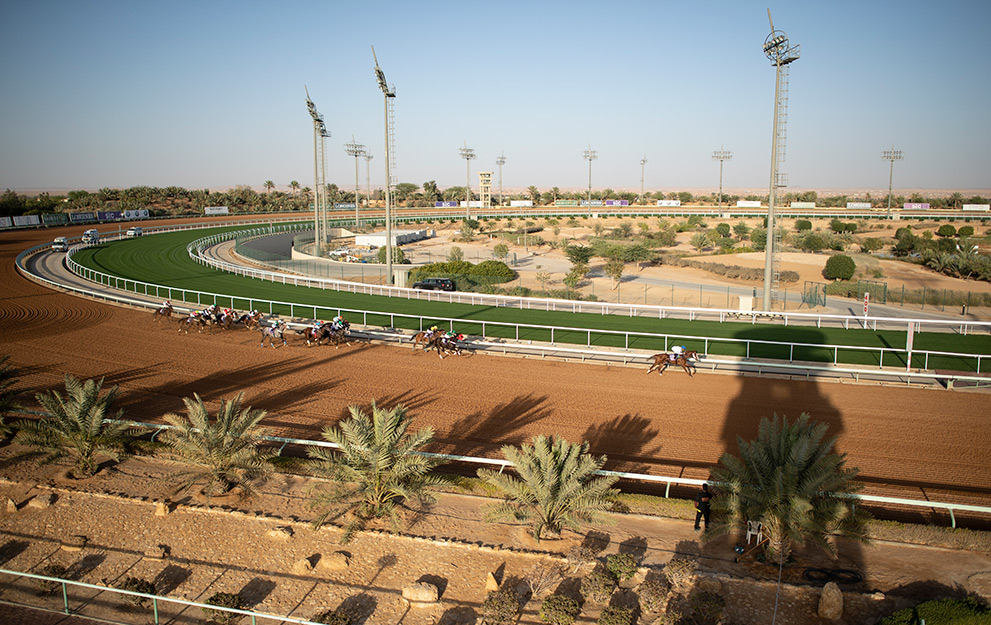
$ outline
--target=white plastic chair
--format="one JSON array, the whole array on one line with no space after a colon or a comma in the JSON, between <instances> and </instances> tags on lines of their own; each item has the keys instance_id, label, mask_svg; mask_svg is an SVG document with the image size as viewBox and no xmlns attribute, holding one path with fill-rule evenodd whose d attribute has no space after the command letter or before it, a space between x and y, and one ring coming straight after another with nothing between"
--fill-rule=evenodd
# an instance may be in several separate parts
<instances>
[{"instance_id":1,"label":"white plastic chair","mask_svg":"<svg viewBox=\"0 0 991 625\"><path fill-rule=\"evenodd\" d=\"M750 544L752 538L756 538L758 544L763 541L762 524L758 521L747 521L747 532L746 536L747 544Z\"/></svg>"}]
</instances>

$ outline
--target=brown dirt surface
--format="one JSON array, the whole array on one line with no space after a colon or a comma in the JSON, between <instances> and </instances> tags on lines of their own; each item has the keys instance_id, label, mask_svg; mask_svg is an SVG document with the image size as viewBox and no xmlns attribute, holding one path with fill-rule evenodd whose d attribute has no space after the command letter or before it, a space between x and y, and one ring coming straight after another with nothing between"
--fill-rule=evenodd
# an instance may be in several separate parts
<instances>
[{"instance_id":1,"label":"brown dirt surface","mask_svg":"<svg viewBox=\"0 0 991 625\"><path fill-rule=\"evenodd\" d=\"M446 358L383 345L307 348L296 341L287 348L259 348L256 334L243 331L177 337L174 326L154 325L148 312L115 307L49 290L19 276L12 263L17 252L61 234L78 234L82 227L0 234L0 328L0 354L11 354L11 364L21 369L21 387L34 391L61 388L63 373L120 385L127 417L143 421L159 421L165 412L183 410L182 398L198 393L210 404L244 391L246 404L270 411L264 424L275 434L318 439L320 429L346 416L348 405L407 405L418 427L434 426L438 451L498 457L501 445L518 444L539 433L589 441L594 452L608 455L612 468L703 479L722 453L736 450L736 437L753 438L760 418L774 414L795 417L803 411L828 424L850 466L859 467L867 493L991 505L991 431L987 426L991 396L984 393L732 375L701 375L691 378L671 370L666 377L644 376L645 367L608 366L478 355ZM934 512L907 516L948 525L948 515ZM958 512L957 524L984 527L984 520ZM919 567L930 554L908 559ZM444 530L457 534L456 522Z\"/></svg>"}]
</instances>

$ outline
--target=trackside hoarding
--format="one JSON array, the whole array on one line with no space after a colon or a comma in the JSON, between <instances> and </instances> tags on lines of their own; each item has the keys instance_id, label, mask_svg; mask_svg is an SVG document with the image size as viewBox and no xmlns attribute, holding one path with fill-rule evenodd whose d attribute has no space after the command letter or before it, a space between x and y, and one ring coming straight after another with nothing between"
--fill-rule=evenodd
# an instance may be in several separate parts
<instances>
[{"instance_id":1,"label":"trackside hoarding","mask_svg":"<svg viewBox=\"0 0 991 625\"><path fill-rule=\"evenodd\" d=\"M45 213L41 215L43 224L48 225L59 225L68 223L69 219L68 215L64 213Z\"/></svg>"},{"instance_id":2,"label":"trackside hoarding","mask_svg":"<svg viewBox=\"0 0 991 625\"><path fill-rule=\"evenodd\" d=\"M341 203L334 203L333 208L336 210L351 209L355 209L356 207L354 202L345 202Z\"/></svg>"},{"instance_id":3,"label":"trackside hoarding","mask_svg":"<svg viewBox=\"0 0 991 625\"><path fill-rule=\"evenodd\" d=\"M108 221L119 220L123 218L123 213L120 211L98 211L98 219L101 221Z\"/></svg>"},{"instance_id":4,"label":"trackside hoarding","mask_svg":"<svg viewBox=\"0 0 991 625\"><path fill-rule=\"evenodd\" d=\"M450 208L459 206L457 201L441 201L439 202L435 202L435 208Z\"/></svg>"},{"instance_id":5,"label":"trackside hoarding","mask_svg":"<svg viewBox=\"0 0 991 625\"><path fill-rule=\"evenodd\" d=\"M40 225L41 221L39 215L24 215L20 216L13 216L12 220L14 226L31 226Z\"/></svg>"},{"instance_id":6,"label":"trackside hoarding","mask_svg":"<svg viewBox=\"0 0 991 625\"><path fill-rule=\"evenodd\" d=\"M595 200L587 201L589 200L584 200L580 202L580 206L589 206L600 207L604 205L603 200Z\"/></svg>"},{"instance_id":7,"label":"trackside hoarding","mask_svg":"<svg viewBox=\"0 0 991 625\"><path fill-rule=\"evenodd\" d=\"M846 209L871 209L872 207L871 202L846 202Z\"/></svg>"},{"instance_id":8,"label":"trackside hoarding","mask_svg":"<svg viewBox=\"0 0 991 625\"><path fill-rule=\"evenodd\" d=\"M790 203L790 208L797 209L812 209L816 208L816 202L794 202L794 201Z\"/></svg>"},{"instance_id":9,"label":"trackside hoarding","mask_svg":"<svg viewBox=\"0 0 991 625\"><path fill-rule=\"evenodd\" d=\"M11 217L5 216L0 218L0 228L8 228L12 227L13 223Z\"/></svg>"},{"instance_id":10,"label":"trackside hoarding","mask_svg":"<svg viewBox=\"0 0 991 625\"><path fill-rule=\"evenodd\" d=\"M144 219L149 217L149 213L148 209L137 209L133 210L128 210L124 211L124 218L129 220L134 219Z\"/></svg>"},{"instance_id":11,"label":"trackside hoarding","mask_svg":"<svg viewBox=\"0 0 991 625\"><path fill-rule=\"evenodd\" d=\"M907 202L902 206L906 210L930 210L930 203L917 203Z\"/></svg>"},{"instance_id":12,"label":"trackside hoarding","mask_svg":"<svg viewBox=\"0 0 991 625\"><path fill-rule=\"evenodd\" d=\"M95 221L96 217L95 213L91 212L79 212L75 213L70 213L69 218L72 223L75 223L91 221Z\"/></svg>"},{"instance_id":13,"label":"trackside hoarding","mask_svg":"<svg viewBox=\"0 0 991 625\"><path fill-rule=\"evenodd\" d=\"M605 203L606 206L629 206L629 200L606 200Z\"/></svg>"},{"instance_id":14,"label":"trackside hoarding","mask_svg":"<svg viewBox=\"0 0 991 625\"><path fill-rule=\"evenodd\" d=\"M556 200L554 203L555 206L564 207L573 207L578 206L578 200Z\"/></svg>"},{"instance_id":15,"label":"trackside hoarding","mask_svg":"<svg viewBox=\"0 0 991 625\"><path fill-rule=\"evenodd\" d=\"M533 200L513 200L509 203L511 207L533 207Z\"/></svg>"},{"instance_id":16,"label":"trackside hoarding","mask_svg":"<svg viewBox=\"0 0 991 625\"><path fill-rule=\"evenodd\" d=\"M229 214L229 206L213 206L211 207L204 207L204 214L209 215L225 215Z\"/></svg>"},{"instance_id":17,"label":"trackside hoarding","mask_svg":"<svg viewBox=\"0 0 991 625\"><path fill-rule=\"evenodd\" d=\"M757 208L761 207L761 201L738 200L735 206L740 207Z\"/></svg>"},{"instance_id":18,"label":"trackside hoarding","mask_svg":"<svg viewBox=\"0 0 991 625\"><path fill-rule=\"evenodd\" d=\"M658 200L656 203L657 206L662 207L681 207L681 200Z\"/></svg>"},{"instance_id":19,"label":"trackside hoarding","mask_svg":"<svg viewBox=\"0 0 991 625\"><path fill-rule=\"evenodd\" d=\"M991 208L991 204L963 204L961 210L966 211L977 211L988 212Z\"/></svg>"}]
</instances>

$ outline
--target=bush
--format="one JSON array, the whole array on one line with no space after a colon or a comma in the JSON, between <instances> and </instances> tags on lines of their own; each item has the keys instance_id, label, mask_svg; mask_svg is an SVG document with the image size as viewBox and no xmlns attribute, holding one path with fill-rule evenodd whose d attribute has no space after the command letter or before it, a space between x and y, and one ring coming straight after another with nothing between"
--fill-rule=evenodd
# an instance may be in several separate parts
<instances>
[{"instance_id":1,"label":"bush","mask_svg":"<svg viewBox=\"0 0 991 625\"><path fill-rule=\"evenodd\" d=\"M632 625L634 618L633 609L622 607L606 607L601 612L596 624L601 625Z\"/></svg>"},{"instance_id":2,"label":"bush","mask_svg":"<svg viewBox=\"0 0 991 625\"><path fill-rule=\"evenodd\" d=\"M392 259L395 264L410 264L410 261L406 259L405 254L401 247L397 246L392 246ZM383 246L378 249L376 261L380 264L386 264L387 260L386 256L387 254L387 248Z\"/></svg>"},{"instance_id":3,"label":"bush","mask_svg":"<svg viewBox=\"0 0 991 625\"><path fill-rule=\"evenodd\" d=\"M616 580L625 580L630 579L637 573L637 563L632 554L626 553L616 553L608 556L606 560L606 567Z\"/></svg>"},{"instance_id":4,"label":"bush","mask_svg":"<svg viewBox=\"0 0 991 625\"><path fill-rule=\"evenodd\" d=\"M928 625L969 624L987 623L991 616L991 612L987 605L983 604L972 596L962 600L954 599L944 599L928 601L913 607L901 610L880 621L878 625L909 625L924 622Z\"/></svg>"},{"instance_id":5,"label":"bush","mask_svg":"<svg viewBox=\"0 0 991 625\"><path fill-rule=\"evenodd\" d=\"M238 594L218 592L207 599L204 603L215 606L236 609L246 609L246 601ZM219 610L212 610L208 608L202 608L204 615L208 621L218 623L224 625L236 622L243 615Z\"/></svg>"},{"instance_id":6,"label":"bush","mask_svg":"<svg viewBox=\"0 0 991 625\"><path fill-rule=\"evenodd\" d=\"M580 611L580 607L577 601L572 598L560 595L551 595L542 602L539 612L539 616L542 622L549 623L553 625L571 625L576 619Z\"/></svg>"},{"instance_id":7,"label":"bush","mask_svg":"<svg viewBox=\"0 0 991 625\"><path fill-rule=\"evenodd\" d=\"M973 236L975 231L973 226L961 226L957 231L958 236L963 237L968 237Z\"/></svg>"},{"instance_id":8,"label":"bush","mask_svg":"<svg viewBox=\"0 0 991 625\"><path fill-rule=\"evenodd\" d=\"M322 613L313 618L314 621L326 625L351 625L352 621L351 617L344 613L336 610L330 610Z\"/></svg>"},{"instance_id":9,"label":"bush","mask_svg":"<svg viewBox=\"0 0 991 625\"><path fill-rule=\"evenodd\" d=\"M957 233L956 229L953 225L949 224L944 224L939 227L936 232L936 235L940 237L954 237Z\"/></svg>"},{"instance_id":10,"label":"bush","mask_svg":"<svg viewBox=\"0 0 991 625\"><path fill-rule=\"evenodd\" d=\"M125 590L147 594L155 594L156 590L153 583L141 578L129 577L122 582L117 584L117 588L121 590ZM138 607L142 607L148 602L148 598L131 595L124 595L125 599L132 605Z\"/></svg>"},{"instance_id":11,"label":"bush","mask_svg":"<svg viewBox=\"0 0 991 625\"><path fill-rule=\"evenodd\" d=\"M828 245L827 241L820 233L812 232L803 237L797 244L800 249L813 252L825 249Z\"/></svg>"},{"instance_id":12,"label":"bush","mask_svg":"<svg viewBox=\"0 0 991 625\"><path fill-rule=\"evenodd\" d=\"M810 220L798 219L795 223L795 229L799 231L804 231L812 229L812 224Z\"/></svg>"},{"instance_id":13,"label":"bush","mask_svg":"<svg viewBox=\"0 0 991 625\"><path fill-rule=\"evenodd\" d=\"M869 254L882 249L884 244L881 238L866 238L859 242L862 251Z\"/></svg>"},{"instance_id":14,"label":"bush","mask_svg":"<svg viewBox=\"0 0 991 625\"><path fill-rule=\"evenodd\" d=\"M894 237L897 241L907 236L913 236L913 234L910 227L899 227L895 232Z\"/></svg>"},{"instance_id":15,"label":"bush","mask_svg":"<svg viewBox=\"0 0 991 625\"><path fill-rule=\"evenodd\" d=\"M501 625L511 623L516 620L520 607L520 603L515 593L509 587L508 583L498 590L490 592L482 604L479 610L485 625Z\"/></svg>"},{"instance_id":16,"label":"bush","mask_svg":"<svg viewBox=\"0 0 991 625\"><path fill-rule=\"evenodd\" d=\"M849 256L842 254L830 256L823 270L823 275L826 279L837 280L848 280L853 277L856 267L855 262Z\"/></svg>"},{"instance_id":17,"label":"bush","mask_svg":"<svg viewBox=\"0 0 991 625\"><path fill-rule=\"evenodd\" d=\"M66 567L55 564L48 564L39 571L39 574L44 576L60 578L64 579L67 571ZM41 594L53 594L61 588L61 583L47 580L37 580Z\"/></svg>"},{"instance_id":18,"label":"bush","mask_svg":"<svg viewBox=\"0 0 991 625\"><path fill-rule=\"evenodd\" d=\"M671 585L667 578L660 575L652 574L645 579L638 588L639 601L642 611L650 613L659 611L665 606L671 589Z\"/></svg>"},{"instance_id":19,"label":"bush","mask_svg":"<svg viewBox=\"0 0 991 625\"><path fill-rule=\"evenodd\" d=\"M663 569L664 575L671 587L677 590L686 590L692 586L696 576L697 564L694 560L690 560L681 558L673 558Z\"/></svg>"},{"instance_id":20,"label":"bush","mask_svg":"<svg viewBox=\"0 0 991 625\"><path fill-rule=\"evenodd\" d=\"M610 572L599 570L593 571L581 581L581 593L592 602L602 604L607 602L616 588L617 584L616 580Z\"/></svg>"}]
</instances>

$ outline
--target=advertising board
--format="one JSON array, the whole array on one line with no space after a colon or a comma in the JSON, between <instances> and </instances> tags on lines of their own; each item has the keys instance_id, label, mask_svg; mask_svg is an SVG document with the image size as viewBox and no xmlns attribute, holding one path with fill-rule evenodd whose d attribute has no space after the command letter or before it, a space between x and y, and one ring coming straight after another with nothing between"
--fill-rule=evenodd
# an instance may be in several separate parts
<instances>
[{"instance_id":1,"label":"advertising board","mask_svg":"<svg viewBox=\"0 0 991 625\"><path fill-rule=\"evenodd\" d=\"M8 228L12 227L13 223L11 217L5 216L0 217L0 228Z\"/></svg>"},{"instance_id":2,"label":"advertising board","mask_svg":"<svg viewBox=\"0 0 991 625\"><path fill-rule=\"evenodd\" d=\"M846 209L871 209L873 205L869 202L846 202Z\"/></svg>"},{"instance_id":3,"label":"advertising board","mask_svg":"<svg viewBox=\"0 0 991 625\"><path fill-rule=\"evenodd\" d=\"M816 208L815 202L796 202L794 201L790 203L790 208L797 209L812 209Z\"/></svg>"},{"instance_id":4,"label":"advertising board","mask_svg":"<svg viewBox=\"0 0 991 625\"><path fill-rule=\"evenodd\" d=\"M123 218L123 213L120 211L98 211L98 219L101 221L109 221L118 220Z\"/></svg>"},{"instance_id":5,"label":"advertising board","mask_svg":"<svg viewBox=\"0 0 991 625\"><path fill-rule=\"evenodd\" d=\"M46 225L59 225L68 223L69 219L67 214L63 213L44 213L42 216L42 223Z\"/></svg>"},{"instance_id":6,"label":"advertising board","mask_svg":"<svg viewBox=\"0 0 991 625\"><path fill-rule=\"evenodd\" d=\"M513 200L509 203L511 207L532 207L533 205L532 200Z\"/></svg>"},{"instance_id":7,"label":"advertising board","mask_svg":"<svg viewBox=\"0 0 991 625\"><path fill-rule=\"evenodd\" d=\"M961 210L966 211L977 211L988 212L991 208L991 204L963 204Z\"/></svg>"},{"instance_id":8,"label":"advertising board","mask_svg":"<svg viewBox=\"0 0 991 625\"><path fill-rule=\"evenodd\" d=\"M629 200L606 200L605 203L606 206L629 206Z\"/></svg>"},{"instance_id":9,"label":"advertising board","mask_svg":"<svg viewBox=\"0 0 991 625\"><path fill-rule=\"evenodd\" d=\"M590 200L592 201L585 200L580 201L580 206L596 206L600 207L604 205L603 200Z\"/></svg>"},{"instance_id":10,"label":"advertising board","mask_svg":"<svg viewBox=\"0 0 991 625\"><path fill-rule=\"evenodd\" d=\"M29 226L40 225L41 221L39 215L24 215L20 216L13 216L12 218L14 226Z\"/></svg>"},{"instance_id":11,"label":"advertising board","mask_svg":"<svg viewBox=\"0 0 991 625\"><path fill-rule=\"evenodd\" d=\"M209 207L204 207L204 214L209 215L225 215L229 214L229 207L225 206L213 206Z\"/></svg>"},{"instance_id":12,"label":"advertising board","mask_svg":"<svg viewBox=\"0 0 991 625\"><path fill-rule=\"evenodd\" d=\"M458 202L456 201L440 201L435 203L435 207L439 208L443 208L458 207Z\"/></svg>"},{"instance_id":13,"label":"advertising board","mask_svg":"<svg viewBox=\"0 0 991 625\"><path fill-rule=\"evenodd\" d=\"M556 200L554 203L555 206L564 207L573 207L579 205L577 200Z\"/></svg>"},{"instance_id":14,"label":"advertising board","mask_svg":"<svg viewBox=\"0 0 991 625\"><path fill-rule=\"evenodd\" d=\"M467 207L468 208L482 208L482 203L478 200L474 200L467 203ZM460 201L459 204L460 207L465 208L466 206L466 201Z\"/></svg>"},{"instance_id":15,"label":"advertising board","mask_svg":"<svg viewBox=\"0 0 991 625\"><path fill-rule=\"evenodd\" d=\"M124 211L124 219L144 219L149 217L149 213L148 209L136 209L134 210L128 210Z\"/></svg>"},{"instance_id":16,"label":"advertising board","mask_svg":"<svg viewBox=\"0 0 991 625\"><path fill-rule=\"evenodd\" d=\"M681 200L657 200L656 205L663 207L681 207Z\"/></svg>"},{"instance_id":17,"label":"advertising board","mask_svg":"<svg viewBox=\"0 0 991 625\"><path fill-rule=\"evenodd\" d=\"M355 202L345 202L341 203L334 203L333 207L335 210L348 209L355 209L356 207Z\"/></svg>"},{"instance_id":18,"label":"advertising board","mask_svg":"<svg viewBox=\"0 0 991 625\"><path fill-rule=\"evenodd\" d=\"M907 202L902 206L906 210L930 210L930 203L919 203Z\"/></svg>"},{"instance_id":19,"label":"advertising board","mask_svg":"<svg viewBox=\"0 0 991 625\"><path fill-rule=\"evenodd\" d=\"M69 218L71 222L76 223L96 220L96 215L92 212L79 212L75 213L70 213Z\"/></svg>"},{"instance_id":20,"label":"advertising board","mask_svg":"<svg viewBox=\"0 0 991 625\"><path fill-rule=\"evenodd\" d=\"M737 207L742 207L757 208L761 207L761 201L738 200L736 204Z\"/></svg>"}]
</instances>

